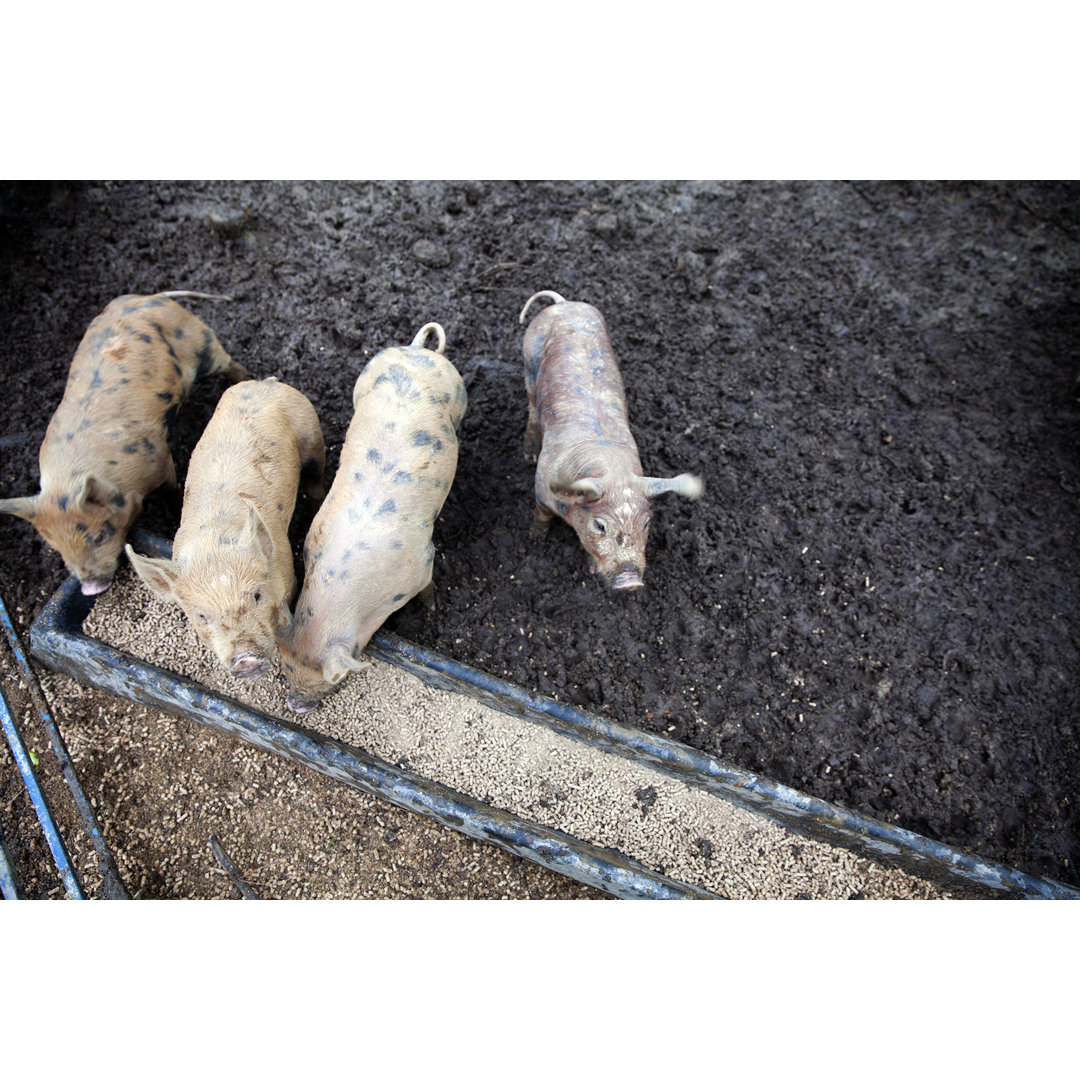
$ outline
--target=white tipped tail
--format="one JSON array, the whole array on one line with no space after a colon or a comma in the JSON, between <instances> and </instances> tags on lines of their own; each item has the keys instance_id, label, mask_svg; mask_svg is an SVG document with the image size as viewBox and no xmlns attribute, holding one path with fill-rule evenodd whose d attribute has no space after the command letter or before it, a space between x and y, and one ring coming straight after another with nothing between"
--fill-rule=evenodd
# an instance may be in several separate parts
<instances>
[{"instance_id":1,"label":"white tipped tail","mask_svg":"<svg viewBox=\"0 0 1080 1080\"><path fill-rule=\"evenodd\" d=\"M429 333L434 332L437 337L438 345L435 351L441 355L444 351L446 340L445 332L440 324L433 322L425 325L419 330L411 344L412 347L424 347L423 343Z\"/></svg>"},{"instance_id":2,"label":"white tipped tail","mask_svg":"<svg viewBox=\"0 0 1080 1080\"><path fill-rule=\"evenodd\" d=\"M548 298L557 304L566 302L564 298L559 294L550 290L545 290L536 293L527 301L521 312L519 319L519 324L524 324L526 313L535 300L542 298Z\"/></svg>"},{"instance_id":3,"label":"white tipped tail","mask_svg":"<svg viewBox=\"0 0 1080 1080\"><path fill-rule=\"evenodd\" d=\"M170 298L192 298L212 300L233 301L234 298L230 296L214 294L208 294L192 291L180 290L178 291L167 291L154 294L155 296Z\"/></svg>"}]
</instances>

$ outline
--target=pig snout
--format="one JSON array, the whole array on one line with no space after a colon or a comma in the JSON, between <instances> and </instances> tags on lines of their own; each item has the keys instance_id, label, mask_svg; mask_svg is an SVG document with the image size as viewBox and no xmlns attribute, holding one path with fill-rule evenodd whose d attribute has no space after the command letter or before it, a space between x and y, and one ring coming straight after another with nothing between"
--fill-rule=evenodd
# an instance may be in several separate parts
<instances>
[{"instance_id":1,"label":"pig snout","mask_svg":"<svg viewBox=\"0 0 1080 1080\"><path fill-rule=\"evenodd\" d=\"M640 571L636 567L630 566L621 569L612 580L611 586L614 591L632 591L642 588L644 584Z\"/></svg>"},{"instance_id":2,"label":"pig snout","mask_svg":"<svg viewBox=\"0 0 1080 1080\"><path fill-rule=\"evenodd\" d=\"M293 695L289 693L286 703L288 708L293 712L299 714L304 714L314 710L317 706L318 702L314 701L309 701Z\"/></svg>"},{"instance_id":3,"label":"pig snout","mask_svg":"<svg viewBox=\"0 0 1080 1080\"><path fill-rule=\"evenodd\" d=\"M80 590L83 595L90 596L97 595L108 589L112 583L112 578L107 579L94 579L81 581L80 586Z\"/></svg>"},{"instance_id":4,"label":"pig snout","mask_svg":"<svg viewBox=\"0 0 1080 1080\"><path fill-rule=\"evenodd\" d=\"M257 654L249 649L236 652L232 657L230 666L231 672L235 677L257 680L266 671L266 662Z\"/></svg>"}]
</instances>

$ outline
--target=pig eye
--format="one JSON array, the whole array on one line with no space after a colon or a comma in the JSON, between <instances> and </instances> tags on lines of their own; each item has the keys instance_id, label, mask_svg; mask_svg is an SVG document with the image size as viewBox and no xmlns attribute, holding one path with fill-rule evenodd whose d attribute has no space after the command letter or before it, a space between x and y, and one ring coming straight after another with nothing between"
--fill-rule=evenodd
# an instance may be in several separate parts
<instances>
[{"instance_id":1,"label":"pig eye","mask_svg":"<svg viewBox=\"0 0 1080 1080\"><path fill-rule=\"evenodd\" d=\"M208 616L201 612L197 612L197 617L200 622L205 624L209 622Z\"/></svg>"},{"instance_id":2,"label":"pig eye","mask_svg":"<svg viewBox=\"0 0 1080 1080\"><path fill-rule=\"evenodd\" d=\"M261 592L256 591L253 595L254 602L257 604L261 602L262 596Z\"/></svg>"},{"instance_id":3,"label":"pig eye","mask_svg":"<svg viewBox=\"0 0 1080 1080\"><path fill-rule=\"evenodd\" d=\"M595 530L602 535L606 534L606 527L603 521L599 519L593 519L592 523Z\"/></svg>"}]
</instances>

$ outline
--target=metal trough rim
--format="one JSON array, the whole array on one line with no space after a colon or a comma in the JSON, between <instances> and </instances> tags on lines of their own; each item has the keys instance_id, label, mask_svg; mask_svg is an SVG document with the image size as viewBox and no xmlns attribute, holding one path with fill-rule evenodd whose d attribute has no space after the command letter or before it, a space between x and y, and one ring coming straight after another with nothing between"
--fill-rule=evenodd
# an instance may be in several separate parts
<instances>
[{"instance_id":1,"label":"metal trough rim","mask_svg":"<svg viewBox=\"0 0 1080 1080\"><path fill-rule=\"evenodd\" d=\"M192 718L299 762L340 781L441 821L450 827L617 896L628 898L717 898L701 888L657 874L613 849L603 849L480 802L382 761L354 747L242 705L191 680L142 661L84 635L81 627L93 604L71 577L50 599L30 627L31 654L52 668L126 697ZM810 796L769 779L726 764L678 742L592 715L528 691L380 630L367 648L372 655L407 670L428 684L468 695L515 717L547 726L559 734L641 763L767 817L792 830L943 885L990 896L1053 899L1080 899L1080 890L1049 878L1033 876ZM159 556L172 552L170 543L140 530L133 534L134 545Z\"/></svg>"}]
</instances>

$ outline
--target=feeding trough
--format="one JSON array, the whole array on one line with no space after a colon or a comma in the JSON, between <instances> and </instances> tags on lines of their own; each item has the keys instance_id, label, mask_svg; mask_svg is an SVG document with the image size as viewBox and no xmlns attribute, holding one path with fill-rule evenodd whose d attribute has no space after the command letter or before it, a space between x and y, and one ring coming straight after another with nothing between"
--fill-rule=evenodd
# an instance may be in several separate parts
<instances>
[{"instance_id":1,"label":"feeding trough","mask_svg":"<svg viewBox=\"0 0 1080 1080\"><path fill-rule=\"evenodd\" d=\"M355 741L334 737L311 726L255 708L190 677L151 663L83 631L96 598L83 597L72 578L50 600L31 627L31 652L44 663L80 681L198 721L300 763L341 782L433 818L454 829L623 898L706 898L727 893L673 872L662 872L612 843L602 843L537 820L515 808L491 805L483 798L359 747ZM367 654L406 673L437 692L462 697L506 721L597 757L588 774L595 775L609 766L635 770L634 788L645 818L649 793L675 786L690 800L730 809L769 828L933 884L946 895L972 897L1080 898L1080 892L1056 881L1034 877L804 795L788 787L728 765L677 742L592 715L514 686L382 631L373 638ZM145 533L135 533L135 546L154 555L167 554L168 544Z\"/></svg>"}]
</instances>

